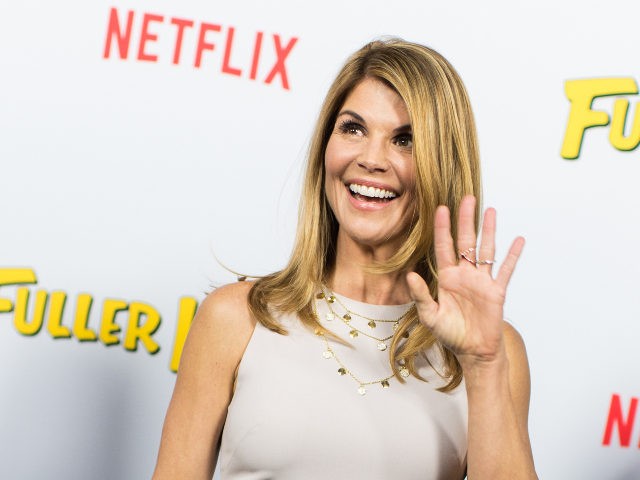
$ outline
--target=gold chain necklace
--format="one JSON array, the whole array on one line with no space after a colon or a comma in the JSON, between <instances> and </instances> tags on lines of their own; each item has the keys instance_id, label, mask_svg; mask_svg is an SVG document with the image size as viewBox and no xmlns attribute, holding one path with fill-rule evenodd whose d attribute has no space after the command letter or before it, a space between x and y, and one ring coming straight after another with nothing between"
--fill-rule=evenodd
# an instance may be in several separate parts
<instances>
[{"instance_id":1,"label":"gold chain necklace","mask_svg":"<svg viewBox=\"0 0 640 480\"><path fill-rule=\"evenodd\" d=\"M314 332L323 339L325 345L325 349L322 354L324 359L334 359L339 367L337 371L339 375L343 376L348 375L359 384L357 391L361 396L365 395L367 391L366 387L371 385L380 384L383 389L390 388L389 380L394 377L393 372L387 376L376 380L364 381L354 374L340 359L330 345L326 337L322 328L319 328ZM399 373L403 378L407 378L411 374L404 364L405 363L399 363ZM313 312L319 323L320 321L319 316L314 301L313 306ZM317 299L323 298L318 295Z\"/></svg>"},{"instance_id":2,"label":"gold chain necklace","mask_svg":"<svg viewBox=\"0 0 640 480\"><path fill-rule=\"evenodd\" d=\"M396 319L375 319L358 313L351 310L327 287L323 286L321 292L316 295L316 298L320 299L324 298L328 304L332 304L336 302L346 311L342 318L347 321L351 320L352 316L356 316L369 321L368 325L371 329L376 328L378 322L381 323L394 323L394 330L399 323L409 312L414 305L413 301L404 313ZM326 289L328 294L323 291Z\"/></svg>"},{"instance_id":3,"label":"gold chain necklace","mask_svg":"<svg viewBox=\"0 0 640 480\"><path fill-rule=\"evenodd\" d=\"M378 350L383 351L387 350L387 345L385 342L393 338L393 334L386 337L377 337L369 334L361 330L350 324L350 318L345 318L348 314L341 316L337 315L328 301L327 305L329 309L329 314L326 316L327 320L331 320L333 318L340 318L341 321L350 328L349 334L352 338L356 338L360 334L361 334L378 342L377 345ZM395 329L397 324L394 324L394 331Z\"/></svg>"},{"instance_id":4,"label":"gold chain necklace","mask_svg":"<svg viewBox=\"0 0 640 480\"><path fill-rule=\"evenodd\" d=\"M395 319L374 319L355 312L351 310L334 295L327 287L323 287L323 291L316 295L316 299L324 299L329 310L325 317L329 321L339 318L346 325L350 328L349 334L351 338L355 338L360 334L369 338L377 342L377 347L379 351L384 351L388 348L387 341L393 338L394 334L384 337L378 337L370 334L359 329L350 323L353 315L370 321L368 324L370 328L375 328L377 322L393 323L393 330L396 330L400 322L410 311L414 304L412 303L402 315ZM334 310L333 305L336 300L346 313L342 315L338 315ZM324 288L328 289L328 294L325 295ZM405 332L405 339L408 335L408 332Z\"/></svg>"}]
</instances>

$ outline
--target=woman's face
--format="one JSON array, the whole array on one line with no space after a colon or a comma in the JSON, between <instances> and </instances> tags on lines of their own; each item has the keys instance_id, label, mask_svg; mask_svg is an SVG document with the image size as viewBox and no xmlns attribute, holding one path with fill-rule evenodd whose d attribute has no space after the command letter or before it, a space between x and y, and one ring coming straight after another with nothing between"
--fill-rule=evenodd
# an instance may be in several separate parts
<instances>
[{"instance_id":1,"label":"woman's face","mask_svg":"<svg viewBox=\"0 0 640 480\"><path fill-rule=\"evenodd\" d=\"M378 80L364 79L353 89L340 109L325 152L325 194L340 226L338 235L364 246L377 247L388 244L396 249L403 240L414 212L414 198L415 174L412 153L412 133L409 116L405 104L397 93Z\"/></svg>"}]
</instances>

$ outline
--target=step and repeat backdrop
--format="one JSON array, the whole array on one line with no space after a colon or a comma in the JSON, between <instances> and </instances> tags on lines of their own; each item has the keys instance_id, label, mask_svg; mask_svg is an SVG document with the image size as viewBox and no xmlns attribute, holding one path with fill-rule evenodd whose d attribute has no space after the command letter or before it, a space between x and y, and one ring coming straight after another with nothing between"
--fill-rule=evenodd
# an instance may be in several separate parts
<instances>
[{"instance_id":1,"label":"step and repeat backdrop","mask_svg":"<svg viewBox=\"0 0 640 480\"><path fill-rule=\"evenodd\" d=\"M498 208L500 259L514 236L524 234L528 243L508 294L507 315L526 340L532 370L531 439L541 479L640 479L640 293L640 108L638 55L640 6L637 2L455 2L305 2L123 0L86 2L25 0L0 4L0 479L141 479L151 475L184 340L198 304L213 287L236 280L230 270L258 276L282 267L288 256L294 234L301 169L315 119L326 90L346 57L366 42L384 36L398 36L434 47L454 63L466 83L476 112L483 163L484 205Z\"/></svg>"}]
</instances>

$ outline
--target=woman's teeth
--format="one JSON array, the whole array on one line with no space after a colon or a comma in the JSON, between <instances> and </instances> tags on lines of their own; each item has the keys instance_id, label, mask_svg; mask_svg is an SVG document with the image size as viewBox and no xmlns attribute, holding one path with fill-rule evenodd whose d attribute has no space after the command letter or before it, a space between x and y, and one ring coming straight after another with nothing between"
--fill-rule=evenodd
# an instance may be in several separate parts
<instances>
[{"instance_id":1,"label":"woman's teeth","mask_svg":"<svg viewBox=\"0 0 640 480\"><path fill-rule=\"evenodd\" d=\"M373 198L388 199L392 199L396 197L396 193L386 190L373 187L356 184L350 184L349 188L351 192L364 196Z\"/></svg>"}]
</instances>

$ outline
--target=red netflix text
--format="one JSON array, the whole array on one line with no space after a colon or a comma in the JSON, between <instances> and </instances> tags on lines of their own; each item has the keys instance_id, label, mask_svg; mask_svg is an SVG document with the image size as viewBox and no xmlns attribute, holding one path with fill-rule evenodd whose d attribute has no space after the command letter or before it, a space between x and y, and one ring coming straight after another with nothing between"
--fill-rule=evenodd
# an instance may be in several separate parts
<instances>
[{"instance_id":1,"label":"red netflix text","mask_svg":"<svg viewBox=\"0 0 640 480\"><path fill-rule=\"evenodd\" d=\"M131 59L146 62L158 62L164 60L160 44L167 45L168 49L164 49L166 61L176 65L186 64L198 69L214 68L225 74L271 84L275 81L285 89L290 89L289 79L286 62L298 39L297 37L286 38L278 34L267 34L262 31L248 33L237 31L235 27L149 13L137 13L132 10L120 13L115 6L110 9L103 54L103 58L108 59L116 56L123 60ZM240 36L242 42L237 41Z\"/></svg>"},{"instance_id":2,"label":"red netflix text","mask_svg":"<svg viewBox=\"0 0 640 480\"><path fill-rule=\"evenodd\" d=\"M633 431L639 399L632 396L628 403L623 402L619 394L613 394L611 400L602 443L605 446L610 446L614 440L614 431L617 431L617 442L622 447L629 447L631 443ZM624 405L626 403L628 406L626 409ZM640 448L640 441L637 446Z\"/></svg>"}]
</instances>

